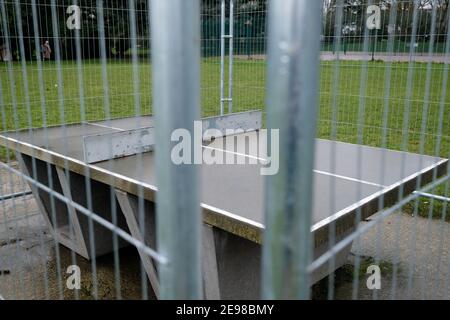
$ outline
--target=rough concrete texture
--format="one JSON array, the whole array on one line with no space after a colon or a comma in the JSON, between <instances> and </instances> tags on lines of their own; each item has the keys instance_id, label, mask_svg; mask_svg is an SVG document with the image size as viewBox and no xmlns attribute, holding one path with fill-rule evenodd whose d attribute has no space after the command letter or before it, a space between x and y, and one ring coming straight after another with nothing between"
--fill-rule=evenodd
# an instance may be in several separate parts
<instances>
[{"instance_id":1,"label":"rough concrete texture","mask_svg":"<svg viewBox=\"0 0 450 320\"><path fill-rule=\"evenodd\" d=\"M6 299L95 299L141 299L143 295L142 274L139 256L134 248L130 247L119 250L118 255L111 254L89 261L75 255L64 247L57 245L49 234L44 220L39 213L32 196L28 196L0 202L0 296ZM402 213L397 213L363 235L359 242L354 243L348 264L334 274L334 290L328 291L330 278L323 280L313 288L313 297L319 299L331 297L337 299L436 299L450 299L450 223L413 217ZM21 191L27 189L20 178L0 169L0 195ZM381 266L381 290L371 291L366 287L367 267L373 263ZM77 264L81 270L81 290L75 292L66 288L66 281L69 275L66 271L68 266ZM146 291L148 299L155 298L148 287ZM150 287L145 277L145 286ZM120 261L117 265L116 258Z\"/></svg>"}]
</instances>

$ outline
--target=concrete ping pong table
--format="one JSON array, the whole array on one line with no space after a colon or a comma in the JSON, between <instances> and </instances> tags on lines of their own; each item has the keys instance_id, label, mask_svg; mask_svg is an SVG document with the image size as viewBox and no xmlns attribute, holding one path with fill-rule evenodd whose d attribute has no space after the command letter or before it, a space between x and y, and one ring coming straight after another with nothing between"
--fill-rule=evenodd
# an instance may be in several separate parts
<instances>
[{"instance_id":1,"label":"concrete ping pong table","mask_svg":"<svg viewBox=\"0 0 450 320\"><path fill-rule=\"evenodd\" d=\"M152 136L154 118L150 116L136 117L2 133L0 137L0 144L14 150L22 172L59 193L112 222L112 209L117 210L117 225L154 249L156 242L155 214L154 203L157 189ZM447 159L317 139L314 184L313 224L311 228L314 246L314 257L318 257L329 248L329 226L335 227L335 242L340 241L355 230L357 211L363 220L380 210L378 201L382 196L385 208L398 201L400 187L404 195L414 192L419 178L421 186L429 183L435 173L438 178L447 172ZM204 224L202 237L203 249L203 272L205 296L210 299L258 299L260 295L260 274L261 246L264 228L264 177L260 173L261 163L246 165L201 165L201 203ZM88 217L30 182L31 189L42 213L58 242L88 259L111 252L113 248L111 232L98 223L94 223L95 252L88 251L91 235L88 229ZM238 157L250 158L254 156L247 143L255 139L265 139L259 134L262 122L262 112L255 111L203 119L203 130L214 128L224 133L226 129L255 130L231 136L224 136L203 141L203 147L225 155L233 153ZM158 297L159 289L156 264L147 254L139 253L153 289ZM351 248L350 244L337 255L334 264L335 270L343 265ZM326 264L312 274L312 284L328 275L330 266ZM144 198L145 222L144 235L139 222L139 194ZM238 138L234 150L227 150L226 139ZM90 185L90 197L87 197L86 185ZM119 240L120 247L128 244ZM105 147L109 153L105 158ZM244 154L235 150L246 150Z\"/></svg>"}]
</instances>

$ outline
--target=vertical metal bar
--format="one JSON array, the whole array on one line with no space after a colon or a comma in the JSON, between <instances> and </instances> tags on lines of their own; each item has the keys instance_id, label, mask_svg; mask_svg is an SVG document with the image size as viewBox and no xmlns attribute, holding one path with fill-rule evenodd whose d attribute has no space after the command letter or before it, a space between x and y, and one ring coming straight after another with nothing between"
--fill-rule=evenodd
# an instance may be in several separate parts
<instances>
[{"instance_id":1,"label":"vertical metal bar","mask_svg":"<svg viewBox=\"0 0 450 320\"><path fill-rule=\"evenodd\" d=\"M224 115L224 85L225 73L224 75L225 69L225 0L222 0L221 5L221 36L220 41L221 45L221 54L220 69L221 67L220 74L220 115Z\"/></svg>"},{"instance_id":2,"label":"vertical metal bar","mask_svg":"<svg viewBox=\"0 0 450 320\"><path fill-rule=\"evenodd\" d=\"M441 97L439 105L439 122L437 132L437 139L435 153L438 156L444 147L442 147L443 125L443 121L445 118L445 107L448 94L447 90L449 81L449 63L446 62L443 69ZM439 233L439 248L438 252L443 252L444 248L445 237L444 235L445 221L448 204L445 200L442 206ZM447 32L445 43L445 56L450 57L450 13L447 16ZM433 293L431 298L436 300L436 294L440 285L441 281L437 276L435 283L432 288ZM448 196L450 181L446 181L445 185L443 195ZM438 262L436 274L440 274L440 270L443 268L441 258ZM450 279L450 265L447 274L448 279ZM448 291L449 286L446 286ZM450 170L449 166L448 170Z\"/></svg>"},{"instance_id":3,"label":"vertical metal bar","mask_svg":"<svg viewBox=\"0 0 450 320\"><path fill-rule=\"evenodd\" d=\"M384 85L384 94L381 135L381 142L382 154L380 168L379 179L381 185L385 185L386 178L384 173L388 165L386 157L387 157L386 153L388 146L388 133L389 115L391 112L391 97L393 84L392 83L392 62L387 61L385 66ZM390 7L388 27L388 40L386 52L388 56L394 56L394 47L397 34L395 26L397 22L398 4L397 2L393 2ZM383 224L378 224L376 228L377 228L375 243L375 265L380 265L380 258L382 242ZM380 211L385 207L385 198L383 194L378 201L378 207ZM372 295L373 300L377 300L379 298L379 294L378 290L373 290ZM361 132L361 142L363 142L365 133ZM363 161L360 157L359 161L362 163Z\"/></svg>"},{"instance_id":4,"label":"vertical metal bar","mask_svg":"<svg viewBox=\"0 0 450 320\"><path fill-rule=\"evenodd\" d=\"M25 106L27 122L29 132L28 133L31 141L33 141L33 137L31 129L33 121L32 122L31 106L29 90L28 76L27 65L25 55L24 32L21 19L22 13L20 2L16 0L15 3L16 30L18 34L18 42L19 46L20 58L22 73L22 80L24 92L25 99ZM36 274L33 272L30 273L31 279L31 286L34 294L36 294L35 278ZM32 157L33 176L36 177L36 166L35 159ZM29 219L27 218L25 223L27 228L29 228ZM25 201L25 206L27 206Z\"/></svg>"},{"instance_id":5,"label":"vertical metal bar","mask_svg":"<svg viewBox=\"0 0 450 320\"><path fill-rule=\"evenodd\" d=\"M428 118L430 106L430 98L432 85L433 69L432 59L436 38L436 23L437 7L433 5L432 9L430 29L430 37L428 47L428 56L429 60L426 67L425 86L424 90L425 90L423 102L421 124L420 129L419 154L423 155L425 152L426 134L428 123ZM419 259L417 255L417 237L418 219L417 215L419 210L419 198L416 198L414 203L413 230L410 245L412 256L409 263L407 290L408 297L412 298L413 285L414 281L414 275L416 268L416 264ZM419 190L421 185L422 177L418 177L416 184L416 190ZM434 203L432 199L429 209L432 210ZM422 166L422 157L419 162L419 166ZM422 290L423 288L423 282L422 284Z\"/></svg>"},{"instance_id":6,"label":"vertical metal bar","mask_svg":"<svg viewBox=\"0 0 450 320\"><path fill-rule=\"evenodd\" d=\"M76 67L77 71L78 89L78 94L80 106L80 119L83 123L87 120L87 112L88 104L85 99L86 98L85 89L84 64L87 59L83 59L82 37L82 33L78 30L74 30L75 38ZM84 169L85 183L85 194L87 202L87 208L89 212L93 212L93 202L91 188L90 170L87 168ZM96 257L93 257L93 261L91 263L91 268L93 275L91 276L95 285L97 276L96 266L94 267L96 261ZM89 242L89 253L94 253L95 241L94 237L90 237ZM91 229L93 226L93 219L90 217L88 217L88 229ZM73 2L75 5L79 5L77 0ZM87 246L87 243L84 244Z\"/></svg>"},{"instance_id":7,"label":"vertical metal bar","mask_svg":"<svg viewBox=\"0 0 450 320\"><path fill-rule=\"evenodd\" d=\"M156 126L156 163L158 184L157 211L158 250L169 262L165 265L160 265L161 299L197 299L202 297L201 266L200 262L201 248L201 220L198 189L199 179L196 166L191 164L175 165L171 158L171 150L176 142L170 140L174 130L183 129L193 133L194 121L200 119L200 10L199 1L171 0L162 1L153 0L150 7L153 62L153 85Z\"/></svg>"},{"instance_id":8,"label":"vertical metal bar","mask_svg":"<svg viewBox=\"0 0 450 320\"><path fill-rule=\"evenodd\" d=\"M360 180L363 174L362 163L362 151L361 146L363 143L367 102L366 96L370 72L368 62L367 60L363 60L360 67L358 91L358 104L355 115L356 141L358 146L356 149L356 177ZM358 256L355 257L355 271L353 277L352 299L357 300L360 281L360 274L361 258ZM368 52L370 43L370 30L365 27L363 37L363 52ZM356 226L361 220L361 214L362 216L361 208L357 208L354 220ZM362 185L359 184L356 188L355 194L357 198L362 198ZM359 236L354 243L354 247L361 248L361 239ZM369 6L373 4L373 0L368 0L367 5Z\"/></svg>"},{"instance_id":9,"label":"vertical metal bar","mask_svg":"<svg viewBox=\"0 0 450 320\"><path fill-rule=\"evenodd\" d=\"M331 146L331 154L335 154L336 150L336 145L338 126L338 115L341 99L339 95L339 89L341 70L340 54L342 42L343 9L343 0L337 0L336 3L333 50L336 52L336 59L333 68L333 80L331 106L332 111L331 114L331 131L330 140L332 141ZM334 289L335 277L334 273L336 262L334 258L329 262L328 299L331 300L334 295ZM336 199L335 195L336 187L336 179L333 179L330 185L330 204L331 212L336 212ZM336 244L336 226L334 222L331 222L329 229L329 247L330 249ZM336 168L336 160L334 157L330 157L330 172L335 172Z\"/></svg>"},{"instance_id":10,"label":"vertical metal bar","mask_svg":"<svg viewBox=\"0 0 450 320\"><path fill-rule=\"evenodd\" d=\"M269 5L269 30L267 102L267 123L270 130L279 129L279 173L267 177L265 211L266 231L264 240L262 269L263 285L262 296L267 299L282 298L293 298L308 299L310 290L307 267L311 257L310 229L311 225L313 169L316 123L318 104L318 83L320 40L321 2L304 0L270 0Z\"/></svg>"},{"instance_id":11,"label":"vertical metal bar","mask_svg":"<svg viewBox=\"0 0 450 320\"><path fill-rule=\"evenodd\" d=\"M111 102L113 99L112 91L109 85L108 72L107 50L106 45L108 40L106 34L106 30L108 23L105 19L105 11L108 15L108 11L112 9L108 7L108 2L106 2L107 6L105 10L105 3L103 0L97 0L98 20L97 30L98 32L98 42L100 50L100 59L103 94L103 104L104 114L107 121L111 121ZM117 233L113 233L112 239L114 260L114 274L116 297L117 299L121 299L120 278L120 268L119 245ZM111 222L117 227L117 207L114 190L111 186L109 189L109 196L111 208ZM93 276L94 286L94 297L96 297L98 293L98 278L96 273L94 278ZM92 225L88 224L88 227L90 235L90 239L95 239L94 233L91 229ZM108 167L111 171L111 163L109 160ZM111 147L112 143L108 141L108 146ZM112 26L114 29L114 20L112 20Z\"/></svg>"},{"instance_id":12,"label":"vertical metal bar","mask_svg":"<svg viewBox=\"0 0 450 320\"><path fill-rule=\"evenodd\" d=\"M137 51L138 47L138 33L136 25L137 18L135 13L136 5L134 0L129 1L129 5L130 32L132 52L132 66L133 84L134 106L134 110L136 118L136 128L141 128L141 117L142 112L140 87L139 60ZM143 195L143 191L142 187L139 187L138 194L139 198L138 203L138 219L140 227L140 234L145 234L144 202ZM147 301L148 296L147 274L145 270L146 266L143 261L149 260L151 263L150 257L143 257L141 264L141 285L142 299ZM141 174L144 172L144 165L141 153L138 153L136 161L136 166ZM154 285L152 286L157 297L159 294L159 286L157 290ZM124 214L126 216L125 211Z\"/></svg>"},{"instance_id":13,"label":"vertical metal bar","mask_svg":"<svg viewBox=\"0 0 450 320\"><path fill-rule=\"evenodd\" d=\"M44 85L44 81L42 59L40 52L40 38L38 23L38 16L37 9L36 0L31 0L32 11L32 15L34 34L33 38L35 43L36 58L37 72L37 78L39 85L40 107L41 114L42 118L42 127L45 128L47 127L47 113L46 111L47 107L45 90ZM44 287L46 295L46 298L49 298L49 282L48 269L47 265L44 269ZM48 133L45 129L44 136L45 146L48 146ZM42 249L44 252L49 246L43 244ZM50 166L48 163L47 167L47 171L50 171ZM55 237L54 240L55 246L57 246L57 241ZM33 166L35 166L35 161L33 161ZM37 175L34 175L35 180Z\"/></svg>"},{"instance_id":14,"label":"vertical metal bar","mask_svg":"<svg viewBox=\"0 0 450 320\"><path fill-rule=\"evenodd\" d=\"M52 0L50 4L51 6L50 11L52 16L51 26L54 43L55 59L55 64L57 76L58 94L58 111L61 124L64 126L65 120L64 104L63 79L61 69L61 58L59 30L59 22L56 9L56 1ZM55 248L57 261L58 279L60 283L58 286L60 298L64 299L61 272L62 267L61 264L61 254L58 246ZM52 220L54 228L58 228L56 217L57 216L55 199L52 194L51 199L51 204ZM47 166L47 174L50 180L48 180L50 189L54 190L54 189L51 166ZM67 135L66 128L63 127L63 133L61 138L67 140ZM67 149L65 145L64 150L64 154L67 154Z\"/></svg>"},{"instance_id":15,"label":"vertical metal bar","mask_svg":"<svg viewBox=\"0 0 450 320\"><path fill-rule=\"evenodd\" d=\"M412 27L410 37L410 43L408 69L406 79L406 88L405 97L412 97L416 74L415 51L414 45L418 36L420 21L419 13L420 11L420 0L414 0L414 3L412 19ZM391 289L391 298L394 300L397 294L399 267L398 266L401 247L400 246L400 221L397 219L396 228L395 249L393 257L393 277ZM412 99L405 99L404 104L402 122L402 126L401 133L402 131L401 151L408 151L408 146L410 138L410 122L412 106ZM399 189L398 201L403 200L405 192L404 187L402 184ZM405 175L405 166L402 166L401 175ZM402 159L402 163L405 163L406 152Z\"/></svg>"},{"instance_id":16,"label":"vertical metal bar","mask_svg":"<svg viewBox=\"0 0 450 320\"><path fill-rule=\"evenodd\" d=\"M229 88L228 93L228 113L232 113L233 111L233 76L233 58L234 58L233 54L234 46L233 48L234 36L234 0L230 0L229 21L229 76L228 74L229 78L228 84Z\"/></svg>"}]
</instances>

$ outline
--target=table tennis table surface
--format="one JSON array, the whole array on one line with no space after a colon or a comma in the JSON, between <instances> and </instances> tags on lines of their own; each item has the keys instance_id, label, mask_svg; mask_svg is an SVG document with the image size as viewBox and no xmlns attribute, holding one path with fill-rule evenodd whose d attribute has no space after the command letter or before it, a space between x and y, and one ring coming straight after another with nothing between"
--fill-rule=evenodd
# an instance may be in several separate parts
<instances>
[{"instance_id":1,"label":"table tennis table surface","mask_svg":"<svg viewBox=\"0 0 450 320\"><path fill-rule=\"evenodd\" d=\"M314 190L312 228L317 228L350 212L370 201L376 200L387 192L415 180L420 176L445 167L448 160L434 157L327 140L317 139L314 169ZM105 175L101 180L108 181L107 176L112 176L127 180L127 184L141 184L146 188L157 188L154 152L148 152L87 165L83 159L83 136L108 133L123 130L130 130L139 127L152 127L155 119L151 116L136 117L84 123L3 133L0 134L0 143L14 149L42 160L49 159L46 154L51 153L51 159L59 158L77 165L94 169ZM264 225L264 190L265 176L260 174L261 164L247 164L243 165L219 164L201 166L201 198L202 206L233 221L239 221L263 229ZM250 140L238 139L234 150L228 150L224 142L228 137L223 137L204 144L207 150L217 152L232 153L245 148L246 155L239 153L236 157L258 156L246 146L238 145ZM257 132L240 134L253 139L266 139Z\"/></svg>"}]
</instances>

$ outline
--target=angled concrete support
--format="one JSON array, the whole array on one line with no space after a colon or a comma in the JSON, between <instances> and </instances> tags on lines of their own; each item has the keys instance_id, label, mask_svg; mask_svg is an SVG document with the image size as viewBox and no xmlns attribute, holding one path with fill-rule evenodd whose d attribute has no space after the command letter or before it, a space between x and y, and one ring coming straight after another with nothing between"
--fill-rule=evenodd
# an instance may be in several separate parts
<instances>
[{"instance_id":1,"label":"angled concrete support","mask_svg":"<svg viewBox=\"0 0 450 320\"><path fill-rule=\"evenodd\" d=\"M113 233L108 229L97 223L93 222L93 233L89 228L89 217L79 212L72 206L60 200L51 194L39 188L34 183L29 183L32 192L39 208L53 235L59 243L72 250L87 259L109 253L115 249L113 245ZM17 157L21 171L25 174L70 200L86 208L92 208L93 212L110 222L114 221L113 214L115 209L117 226L123 230L128 231L126 222L110 186L90 179L90 190L96 190L88 194L87 182L85 177L76 173L68 171L56 166L17 152ZM127 242L119 238L117 248L128 246Z\"/></svg>"},{"instance_id":2,"label":"angled concrete support","mask_svg":"<svg viewBox=\"0 0 450 320\"><path fill-rule=\"evenodd\" d=\"M202 251L203 255L202 259L203 277L204 288L205 298L208 300L220 300L220 291L218 269L216 253L216 247L214 237L214 228L211 226L205 224L203 228L202 245Z\"/></svg>"},{"instance_id":3,"label":"angled concrete support","mask_svg":"<svg viewBox=\"0 0 450 320\"><path fill-rule=\"evenodd\" d=\"M132 236L136 239L155 249L156 240L155 239L155 221L154 206L149 204L144 204L145 210L143 211L144 215L144 228L139 228L139 207L138 198L127 193L116 189L115 193L127 223ZM154 292L157 298L159 298L159 282L156 269L156 266L151 257L138 250L142 263ZM142 235L141 229L145 231L144 235Z\"/></svg>"},{"instance_id":4,"label":"angled concrete support","mask_svg":"<svg viewBox=\"0 0 450 320\"><path fill-rule=\"evenodd\" d=\"M64 196L85 208L92 208L93 213L110 222L116 221L118 227L128 232L128 227L114 193L110 186L91 179L87 181L85 176L56 167L59 180ZM89 259L95 256L100 256L129 245L127 242L118 237L117 248L114 247L113 234L110 230L104 227L100 224L89 220L91 219L87 216L71 207L69 209L70 215L75 223L75 226L81 227L77 230L81 234L80 238L87 250ZM88 226L92 222L92 231ZM90 184L89 189L87 184ZM77 253L81 253L75 250Z\"/></svg>"},{"instance_id":5,"label":"angled concrete support","mask_svg":"<svg viewBox=\"0 0 450 320\"><path fill-rule=\"evenodd\" d=\"M152 248L156 248L156 239L155 208L154 204L148 201L144 201L139 206L139 198L117 189L115 191L117 199L125 218L132 236ZM220 298L219 276L218 274L214 228L208 225L204 225L202 229L202 249L203 254L202 261L203 277L204 291L206 299L216 300ZM157 266L153 260L146 254L138 250L142 263L155 294L159 298L160 289Z\"/></svg>"},{"instance_id":6,"label":"angled concrete support","mask_svg":"<svg viewBox=\"0 0 450 320\"><path fill-rule=\"evenodd\" d=\"M30 182L29 185L38 207L48 226L51 233L59 243L88 259L89 257L81 231L79 223L72 207L66 205L61 201L40 189L34 184ZM28 176L47 186L52 186L56 192L64 194L60 181L59 177L60 173L56 171L54 166L45 164L36 160L34 170L33 167L33 161L31 157L16 153L16 157L20 168L23 173Z\"/></svg>"},{"instance_id":7,"label":"angled concrete support","mask_svg":"<svg viewBox=\"0 0 450 320\"><path fill-rule=\"evenodd\" d=\"M74 248L70 248L85 258L89 259L89 256L85 240L83 236L79 220L75 209L73 206L67 205L67 209L69 213L70 228L72 229L71 234L75 236L74 243L77 246ZM73 201L69 183L68 183L66 175L63 169L56 167L57 174L63 191L64 196L70 200Z\"/></svg>"}]
</instances>

